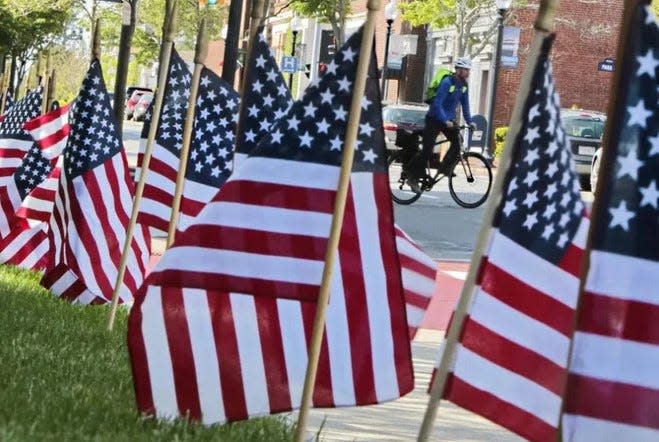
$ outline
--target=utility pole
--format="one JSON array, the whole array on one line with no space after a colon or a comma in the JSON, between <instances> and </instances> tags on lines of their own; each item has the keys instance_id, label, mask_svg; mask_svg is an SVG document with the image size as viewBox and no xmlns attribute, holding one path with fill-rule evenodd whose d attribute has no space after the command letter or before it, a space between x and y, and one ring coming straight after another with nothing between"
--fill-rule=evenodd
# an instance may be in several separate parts
<instances>
[{"instance_id":1,"label":"utility pole","mask_svg":"<svg viewBox=\"0 0 659 442\"><path fill-rule=\"evenodd\" d=\"M227 34L225 42L225 48L222 72L222 77L229 85L234 85L235 75L237 64L238 48L240 37L240 29L242 14L242 7L243 1L237 0L230 1L227 29Z\"/></svg>"}]
</instances>

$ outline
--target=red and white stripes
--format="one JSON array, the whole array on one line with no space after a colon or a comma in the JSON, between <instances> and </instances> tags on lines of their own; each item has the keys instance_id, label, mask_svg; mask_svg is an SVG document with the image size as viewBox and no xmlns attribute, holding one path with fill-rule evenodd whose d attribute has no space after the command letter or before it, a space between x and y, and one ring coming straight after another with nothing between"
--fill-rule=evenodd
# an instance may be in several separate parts
<instances>
[{"instance_id":1,"label":"red and white stripes","mask_svg":"<svg viewBox=\"0 0 659 442\"><path fill-rule=\"evenodd\" d=\"M578 231L558 267L546 261L493 229L487 254L484 258L474 295L455 353L445 397L455 403L502 425L531 440L554 440L557 432L575 310L578 298L580 261L585 245L589 223L587 218L582 218Z\"/></svg>"},{"instance_id":2,"label":"red and white stripes","mask_svg":"<svg viewBox=\"0 0 659 442\"><path fill-rule=\"evenodd\" d=\"M654 261L597 250L590 253L590 266L580 307L580 315L574 339L563 426L563 440L575 441L601 439L604 433L607 440L651 441L659 439L659 429L656 411L659 406L659 379L656 374L659 363L659 329L656 320L659 316L659 302L656 295L659 284L659 264Z\"/></svg>"},{"instance_id":3,"label":"red and white stripes","mask_svg":"<svg viewBox=\"0 0 659 442\"><path fill-rule=\"evenodd\" d=\"M84 174L69 181L66 174L62 174L50 224L50 231L55 254L55 264L65 264L79 279L83 280L86 287L93 295L104 299L109 302L113 291L132 204L132 185L129 176L124 152L112 156L112 159ZM134 233L132 248L133 253L129 254L126 273L119 295L122 302L131 302L133 295L142 282L150 258L147 229L137 228ZM49 281L46 277L43 282Z\"/></svg>"},{"instance_id":4,"label":"red and white stripes","mask_svg":"<svg viewBox=\"0 0 659 442\"><path fill-rule=\"evenodd\" d=\"M435 290L435 281L437 269L437 264L396 224L396 242L401 268L402 280L405 296L407 317L410 339L414 337L424 318L427 309Z\"/></svg>"}]
</instances>

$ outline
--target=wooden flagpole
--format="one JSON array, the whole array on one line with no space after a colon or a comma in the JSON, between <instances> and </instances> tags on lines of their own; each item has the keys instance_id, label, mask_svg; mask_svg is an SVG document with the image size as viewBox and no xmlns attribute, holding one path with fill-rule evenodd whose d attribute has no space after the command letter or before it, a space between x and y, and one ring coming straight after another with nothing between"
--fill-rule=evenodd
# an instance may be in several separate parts
<instances>
[{"instance_id":1,"label":"wooden flagpole","mask_svg":"<svg viewBox=\"0 0 659 442\"><path fill-rule=\"evenodd\" d=\"M98 59L99 61L101 56L100 33L100 28L101 18L95 20L91 49L92 47L91 56L91 61Z\"/></svg>"},{"instance_id":2,"label":"wooden flagpole","mask_svg":"<svg viewBox=\"0 0 659 442\"><path fill-rule=\"evenodd\" d=\"M439 403L444 393L450 365L452 364L458 339L462 331L466 315L472 300L475 289L475 284L484 252L489 243L492 223L501 199L505 179L510 168L514 145L522 126L524 108L530 89L531 83L540 52L543 40L553 29L553 20L559 0L541 0L537 18L534 25L535 33L512 114L503 154L499 165L496 179L493 185L492 193L484 214L483 220L470 265L468 274L444 341L441 347L441 360L431 386L429 402L424 417L417 440L423 442L429 439L436 416Z\"/></svg>"},{"instance_id":3,"label":"wooden flagpole","mask_svg":"<svg viewBox=\"0 0 659 442\"><path fill-rule=\"evenodd\" d=\"M42 114L46 114L49 110L48 105L49 102L52 97L50 95L51 91L50 84L50 74L52 67L52 56L50 52L48 52L46 60L46 66L45 71L43 74L43 83Z\"/></svg>"},{"instance_id":4,"label":"wooden flagpole","mask_svg":"<svg viewBox=\"0 0 659 442\"><path fill-rule=\"evenodd\" d=\"M178 222L180 207L187 168L187 164L189 156L190 145L192 141L192 134L194 127L195 110L197 99L201 74L208 51L208 41L206 29L206 19L202 18L200 22L197 37L194 61L195 65L192 77L191 87L185 121L183 129L183 136L174 195L172 203L172 208L168 230L166 248L169 248L173 243Z\"/></svg>"},{"instance_id":5,"label":"wooden flagpole","mask_svg":"<svg viewBox=\"0 0 659 442\"><path fill-rule=\"evenodd\" d=\"M295 437L295 442L303 442L309 413L311 406L325 324L325 320L330 291L331 278L342 227L345 207L352 169L354 153L354 147L357 135L361 113L361 101L364 95L367 75L371 58L376 16L381 6L380 0L369 0L367 4L368 10L361 43L354 87L344 145L344 149L328 244L325 257L325 261L310 345L307 368Z\"/></svg>"},{"instance_id":6,"label":"wooden flagpole","mask_svg":"<svg viewBox=\"0 0 659 442\"><path fill-rule=\"evenodd\" d=\"M616 65L610 90L607 112L608 116L602 142L602 152L600 166L600 171L609 172L614 165L616 158L615 152L610 145L619 138L623 123L616 122L614 117L624 105L629 93L622 80L630 75L628 57L633 53L629 38L637 9L640 4L649 4L648 0L625 0L616 57ZM579 321L578 314L582 305L584 289L590 265L590 254L594 238L595 226L598 222L608 222L594 216L599 212L600 205L604 203L601 198L595 198L591 208L590 227L586 244L581 261L580 274L579 294L576 305L568 355L568 371L571 364L575 330ZM592 190L597 195L601 195L611 179L611 173L600 173L597 184L597 188ZM561 404L557 441L562 441L562 417L564 413L567 375L563 385L563 400Z\"/></svg>"},{"instance_id":7,"label":"wooden flagpole","mask_svg":"<svg viewBox=\"0 0 659 442\"><path fill-rule=\"evenodd\" d=\"M158 67L157 74L160 79L160 71L164 68L163 59L166 47L165 42L169 27L169 20L171 16L171 12L173 5L173 0L165 0L165 17L163 21L162 29L161 42L158 59Z\"/></svg>"},{"instance_id":8,"label":"wooden flagpole","mask_svg":"<svg viewBox=\"0 0 659 442\"><path fill-rule=\"evenodd\" d=\"M131 245L140 205L145 185L146 177L151 158L153 144L159 123L163 103L165 86L167 81L168 70L173 46L173 40L176 27L177 9L176 0L172 0L173 2L170 13L165 18L167 29L164 35L165 50L163 51L162 66L159 70L159 75L152 117L140 172L140 177L135 192L130 220L127 229L126 236L113 293L108 325L108 330L112 331L117 310L119 293L125 273L128 257L131 250Z\"/></svg>"}]
</instances>

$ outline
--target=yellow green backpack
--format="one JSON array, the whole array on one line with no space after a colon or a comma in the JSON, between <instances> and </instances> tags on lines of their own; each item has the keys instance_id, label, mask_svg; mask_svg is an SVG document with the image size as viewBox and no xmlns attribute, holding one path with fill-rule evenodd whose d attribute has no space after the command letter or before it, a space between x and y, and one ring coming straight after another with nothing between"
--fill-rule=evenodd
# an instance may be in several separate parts
<instances>
[{"instance_id":1,"label":"yellow green backpack","mask_svg":"<svg viewBox=\"0 0 659 442\"><path fill-rule=\"evenodd\" d=\"M453 75L453 71L448 68L443 67L443 68L438 69L428 87L426 92L425 103L431 104L437 93L437 90L442 80L447 76ZM455 90L455 86L451 86L448 93L453 93ZM463 93L467 90L466 84L462 89Z\"/></svg>"}]
</instances>

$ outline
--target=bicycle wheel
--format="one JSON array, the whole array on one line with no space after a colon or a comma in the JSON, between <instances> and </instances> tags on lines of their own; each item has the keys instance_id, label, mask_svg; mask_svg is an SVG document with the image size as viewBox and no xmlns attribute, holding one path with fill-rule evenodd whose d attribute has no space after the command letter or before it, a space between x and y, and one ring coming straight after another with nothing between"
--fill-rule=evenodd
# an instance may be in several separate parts
<instances>
[{"instance_id":1,"label":"bicycle wheel","mask_svg":"<svg viewBox=\"0 0 659 442\"><path fill-rule=\"evenodd\" d=\"M449 190L452 197L458 205L467 208L475 208L484 203L488 196L492 186L492 171L488 161L481 154L470 152L462 154L461 158L452 166L451 170L452 174L449 177Z\"/></svg>"},{"instance_id":2,"label":"bicycle wheel","mask_svg":"<svg viewBox=\"0 0 659 442\"><path fill-rule=\"evenodd\" d=\"M389 183L393 201L399 204L408 205L414 202L420 198L421 193L417 193L412 190L407 182L406 175L402 168L402 164L398 161L399 159L398 155L389 153L387 160L388 166Z\"/></svg>"}]
</instances>

